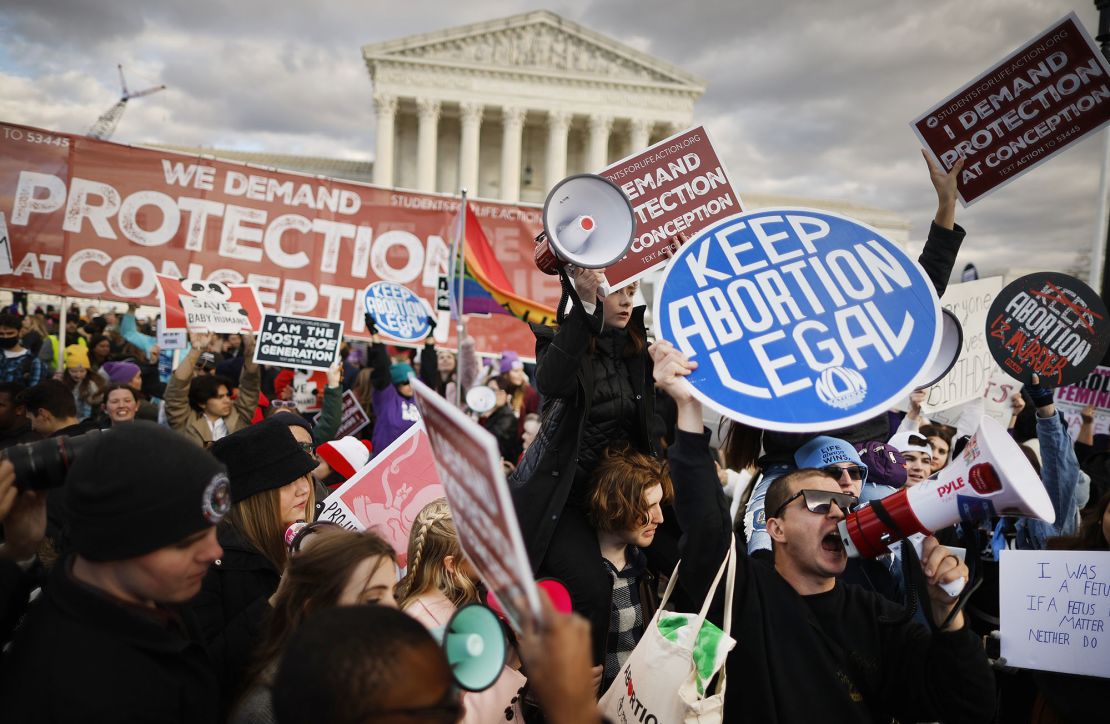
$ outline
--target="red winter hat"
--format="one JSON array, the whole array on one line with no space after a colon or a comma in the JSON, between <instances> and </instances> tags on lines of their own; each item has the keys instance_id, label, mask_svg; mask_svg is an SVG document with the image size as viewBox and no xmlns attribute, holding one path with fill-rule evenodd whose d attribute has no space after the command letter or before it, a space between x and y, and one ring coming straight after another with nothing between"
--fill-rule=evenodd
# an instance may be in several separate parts
<instances>
[{"instance_id":1,"label":"red winter hat","mask_svg":"<svg viewBox=\"0 0 1110 724\"><path fill-rule=\"evenodd\" d=\"M369 462L371 455L372 446L369 441L361 440L348 436L320 445L316 450L319 457L344 479L348 479Z\"/></svg>"},{"instance_id":2,"label":"red winter hat","mask_svg":"<svg viewBox=\"0 0 1110 724\"><path fill-rule=\"evenodd\" d=\"M292 370L286 369L280 372L276 377L274 381L274 388L275 396L280 399L283 390L294 382L295 374Z\"/></svg>"}]
</instances>

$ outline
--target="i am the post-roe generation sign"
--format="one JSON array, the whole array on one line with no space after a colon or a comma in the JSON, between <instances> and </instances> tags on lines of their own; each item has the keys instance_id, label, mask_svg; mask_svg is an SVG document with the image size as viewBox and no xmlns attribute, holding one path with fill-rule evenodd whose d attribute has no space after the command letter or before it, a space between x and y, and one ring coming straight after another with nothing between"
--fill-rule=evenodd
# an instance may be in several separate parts
<instances>
[{"instance_id":1,"label":"i am the post-roe generation sign","mask_svg":"<svg viewBox=\"0 0 1110 724\"><path fill-rule=\"evenodd\" d=\"M920 370L935 357L941 334L939 301L926 273L894 244L869 227L839 215L807 209L767 209L734 216L703 230L674 256L656 290L656 331L699 365L689 378L698 398L728 417L766 429L802 432L826 430L860 422L883 412L912 389Z\"/></svg>"}]
</instances>

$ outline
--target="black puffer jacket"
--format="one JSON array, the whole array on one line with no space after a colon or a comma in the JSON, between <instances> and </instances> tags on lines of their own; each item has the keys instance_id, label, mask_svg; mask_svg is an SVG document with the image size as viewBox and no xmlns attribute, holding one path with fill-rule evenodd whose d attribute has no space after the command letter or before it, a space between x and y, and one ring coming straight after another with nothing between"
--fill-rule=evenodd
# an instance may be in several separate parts
<instances>
[{"instance_id":1,"label":"black puffer jacket","mask_svg":"<svg viewBox=\"0 0 1110 724\"><path fill-rule=\"evenodd\" d=\"M276 590L280 581L280 575L271 562L243 537L240 532L225 521L217 530L218 540L224 552L222 557L213 563L203 581L201 591L189 604L200 623L206 647L223 686L224 710L242 685L242 678L254 647L260 639L271 609L268 600Z\"/></svg>"},{"instance_id":2,"label":"black puffer jacket","mask_svg":"<svg viewBox=\"0 0 1110 724\"><path fill-rule=\"evenodd\" d=\"M643 449L644 441L638 439L636 390L632 386L628 364L623 354L629 336L622 330L608 330L595 338L595 352L588 358L592 364L594 389L588 414L584 421L576 472L576 482L571 497L582 492L582 486L608 446L615 442L630 441L638 448Z\"/></svg>"},{"instance_id":3,"label":"black puffer jacket","mask_svg":"<svg viewBox=\"0 0 1110 724\"><path fill-rule=\"evenodd\" d=\"M609 428L605 420L590 413L598 392L613 381L597 382L598 364L608 364L597 357L605 354L607 341L597 345L598 354L589 355L590 341L602 335L602 309L600 304L590 316L576 303L557 331L549 327L531 325L537 339L537 388L544 400L541 412L541 428L509 481L518 518L533 569L537 569L544 557L557 523L574 485L587 422L601 431ZM651 360L646 351L636 356L623 358L632 400L637 407L632 440L636 447L651 455L658 455L650 435L654 398ZM628 326L644 333L644 306L633 310ZM616 413L621 404L614 402L610 408Z\"/></svg>"}]
</instances>

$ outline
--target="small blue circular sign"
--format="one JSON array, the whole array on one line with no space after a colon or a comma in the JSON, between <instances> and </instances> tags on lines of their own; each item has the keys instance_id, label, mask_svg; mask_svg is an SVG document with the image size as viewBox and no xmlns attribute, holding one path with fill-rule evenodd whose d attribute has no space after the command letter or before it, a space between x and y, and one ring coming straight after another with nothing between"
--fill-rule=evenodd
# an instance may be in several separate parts
<instances>
[{"instance_id":1,"label":"small blue circular sign","mask_svg":"<svg viewBox=\"0 0 1110 724\"><path fill-rule=\"evenodd\" d=\"M919 373L937 355L942 329L939 302L933 285L919 265L877 231L851 219L823 211L779 208L739 214L704 229L676 253L656 286L654 312L656 332L699 364L689 377L697 397L726 416L757 427L790 432L823 431L854 424L884 412L910 392Z\"/></svg>"},{"instance_id":2,"label":"small blue circular sign","mask_svg":"<svg viewBox=\"0 0 1110 724\"><path fill-rule=\"evenodd\" d=\"M428 306L420 297L406 287L392 282L380 281L369 284L364 293L365 311L374 318L379 331L403 341L415 341L424 339L430 332L428 317L430 313Z\"/></svg>"}]
</instances>

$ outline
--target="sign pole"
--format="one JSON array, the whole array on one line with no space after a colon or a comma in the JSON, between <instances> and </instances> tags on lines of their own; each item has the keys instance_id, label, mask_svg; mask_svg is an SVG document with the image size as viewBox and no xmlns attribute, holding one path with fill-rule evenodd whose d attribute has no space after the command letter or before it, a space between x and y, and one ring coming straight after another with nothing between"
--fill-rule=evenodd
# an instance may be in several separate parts
<instances>
[{"instance_id":1,"label":"sign pole","mask_svg":"<svg viewBox=\"0 0 1110 724\"><path fill-rule=\"evenodd\" d=\"M467 202L467 190L462 188L459 195L461 199L458 234L459 245L458 250L458 273L456 295L457 293L457 321L456 325L457 339L455 401L455 406L461 409L462 401L462 379L460 374L462 354L462 345L466 332L464 312L464 282L465 260L465 237Z\"/></svg>"},{"instance_id":2,"label":"sign pole","mask_svg":"<svg viewBox=\"0 0 1110 724\"><path fill-rule=\"evenodd\" d=\"M61 304L59 312L59 324L56 332L59 342L55 362L56 370L62 370L64 366L64 358L66 342L66 330L68 306L68 301L64 294L61 298Z\"/></svg>"}]
</instances>

